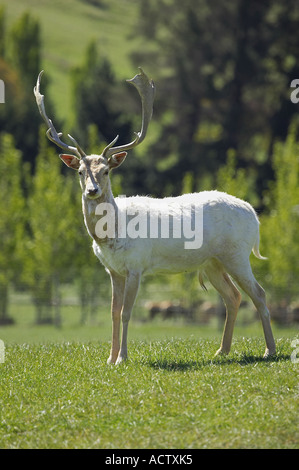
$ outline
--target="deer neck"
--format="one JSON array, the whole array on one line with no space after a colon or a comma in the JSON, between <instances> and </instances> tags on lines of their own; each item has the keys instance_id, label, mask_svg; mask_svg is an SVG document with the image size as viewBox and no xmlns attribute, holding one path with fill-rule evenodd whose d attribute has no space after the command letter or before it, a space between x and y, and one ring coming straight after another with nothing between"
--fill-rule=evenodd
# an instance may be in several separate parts
<instances>
[{"instance_id":1,"label":"deer neck","mask_svg":"<svg viewBox=\"0 0 299 470\"><path fill-rule=\"evenodd\" d=\"M101 217L107 214L101 215L96 214L96 211L99 204L109 204L109 208L114 212L114 221L117 226L118 214L118 208L116 203L109 183L108 189L104 192L102 196L96 199L91 199L87 198L83 193L82 198L82 205L85 225L89 234L99 245L106 244L112 241L112 240L106 237L104 238L99 238L97 235L96 225ZM115 234L117 234L117 227L115 226Z\"/></svg>"}]
</instances>

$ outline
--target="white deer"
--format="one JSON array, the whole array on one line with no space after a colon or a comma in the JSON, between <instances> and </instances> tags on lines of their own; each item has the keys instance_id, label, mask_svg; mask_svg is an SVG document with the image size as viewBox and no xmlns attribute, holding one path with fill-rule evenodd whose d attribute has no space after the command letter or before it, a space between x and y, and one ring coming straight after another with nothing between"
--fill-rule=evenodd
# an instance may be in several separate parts
<instances>
[{"instance_id":1,"label":"white deer","mask_svg":"<svg viewBox=\"0 0 299 470\"><path fill-rule=\"evenodd\" d=\"M34 92L39 110L48 127L47 134L48 138L61 148L70 151L73 155L63 154L59 156L67 166L78 171L82 190L82 202L85 225L89 234L93 240L93 250L110 275L112 287L112 344L108 363L118 364L127 359L127 343L128 325L142 275L149 273L174 273L190 271L198 271L200 284L204 287L202 278L204 274L222 297L226 307L226 320L220 348L215 354L226 354L230 351L234 326L241 299L241 295L233 280L247 293L252 300L261 318L266 344L265 357L275 354L275 344L270 323L270 315L266 305L264 289L257 282L252 272L249 257L252 250L256 257L263 259L259 252L259 222L255 211L248 203L222 192L208 191L161 199L136 196L128 198L114 198L111 189L109 176L110 170L117 168L124 161L128 150L140 144L145 137L152 114L155 87L140 68L140 73L130 80L139 92L142 103L142 128L131 143L113 148L118 136L107 146L100 155L86 155L74 138L69 135L74 146L67 145L59 139L63 133L57 133L53 124L46 114L44 104L44 96L40 94L41 71ZM173 228L192 207L194 213L188 216L189 222L194 224L196 214L203 215L200 226L201 236L197 236L200 243L194 248L186 249L186 234L165 238L161 232L155 232L153 236L148 236L148 227L144 236L130 236L124 228L129 216L139 214L138 221L146 221L154 215L160 223L171 218ZM99 209L100 206L114 209L105 213ZM108 224L114 229L109 236ZM99 222L103 230L96 229ZM120 340L120 327L122 321L121 343ZM103 219L108 229L104 229Z\"/></svg>"}]
</instances>

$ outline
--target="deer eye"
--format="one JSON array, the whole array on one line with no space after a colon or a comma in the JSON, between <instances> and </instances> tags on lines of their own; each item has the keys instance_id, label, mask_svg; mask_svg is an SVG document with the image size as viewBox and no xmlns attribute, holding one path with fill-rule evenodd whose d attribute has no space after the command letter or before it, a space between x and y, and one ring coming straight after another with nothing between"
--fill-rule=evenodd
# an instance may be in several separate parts
<instances>
[{"instance_id":1,"label":"deer eye","mask_svg":"<svg viewBox=\"0 0 299 470\"><path fill-rule=\"evenodd\" d=\"M109 171L110 170L106 170L106 172L105 170L103 174L105 175L108 175Z\"/></svg>"},{"instance_id":2,"label":"deer eye","mask_svg":"<svg viewBox=\"0 0 299 470\"><path fill-rule=\"evenodd\" d=\"M78 173L80 176L84 173L80 170L79 169Z\"/></svg>"}]
</instances>

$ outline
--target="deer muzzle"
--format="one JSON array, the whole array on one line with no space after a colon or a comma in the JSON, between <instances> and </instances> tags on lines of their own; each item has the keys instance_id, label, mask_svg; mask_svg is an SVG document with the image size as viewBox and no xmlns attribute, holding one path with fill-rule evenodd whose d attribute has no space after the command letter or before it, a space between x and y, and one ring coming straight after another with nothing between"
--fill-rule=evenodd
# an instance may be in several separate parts
<instances>
[{"instance_id":1,"label":"deer muzzle","mask_svg":"<svg viewBox=\"0 0 299 470\"><path fill-rule=\"evenodd\" d=\"M85 196L90 199L95 199L101 196L102 192L100 188L99 187L95 185L90 185L92 186L87 186L85 190Z\"/></svg>"}]
</instances>

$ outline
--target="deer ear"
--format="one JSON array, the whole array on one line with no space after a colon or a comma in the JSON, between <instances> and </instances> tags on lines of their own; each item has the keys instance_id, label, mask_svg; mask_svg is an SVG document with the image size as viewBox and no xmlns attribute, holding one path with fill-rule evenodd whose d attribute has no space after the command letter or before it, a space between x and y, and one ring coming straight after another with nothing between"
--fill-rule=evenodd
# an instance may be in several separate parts
<instances>
[{"instance_id":1,"label":"deer ear","mask_svg":"<svg viewBox=\"0 0 299 470\"><path fill-rule=\"evenodd\" d=\"M125 159L127 155L127 152L122 152L112 155L108 160L108 164L110 169L116 168L122 164L122 163Z\"/></svg>"},{"instance_id":2,"label":"deer ear","mask_svg":"<svg viewBox=\"0 0 299 470\"><path fill-rule=\"evenodd\" d=\"M64 163L69 167L75 170L78 170L80 166L80 160L72 155L64 154L60 154L59 156Z\"/></svg>"}]
</instances>

